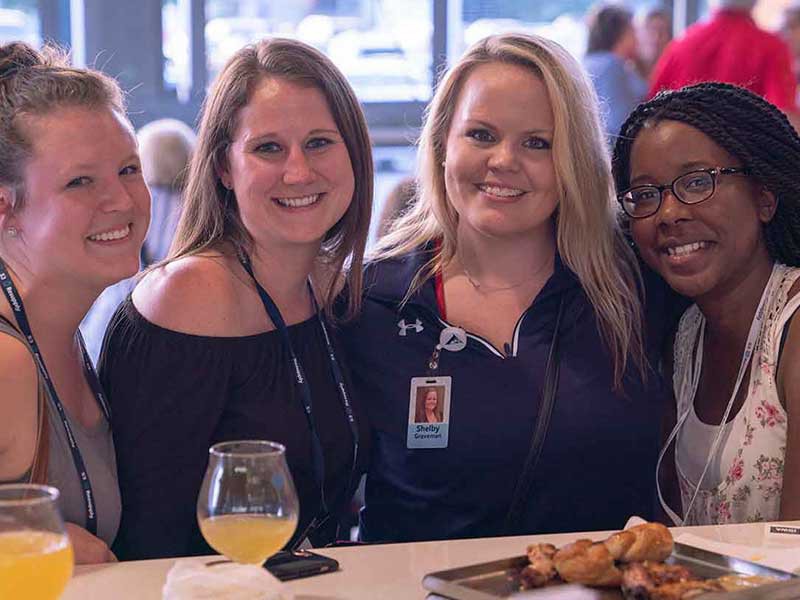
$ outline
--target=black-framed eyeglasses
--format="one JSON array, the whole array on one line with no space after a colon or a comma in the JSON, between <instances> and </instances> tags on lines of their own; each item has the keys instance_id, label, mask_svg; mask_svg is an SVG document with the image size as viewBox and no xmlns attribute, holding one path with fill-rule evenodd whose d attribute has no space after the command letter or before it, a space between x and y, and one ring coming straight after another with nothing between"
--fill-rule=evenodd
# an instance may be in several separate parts
<instances>
[{"instance_id":1,"label":"black-framed eyeglasses","mask_svg":"<svg viewBox=\"0 0 800 600\"><path fill-rule=\"evenodd\" d=\"M715 194L718 175L739 174L748 175L749 171L745 168L725 167L716 167L694 170L683 174L675 178L671 183L662 185L642 185L632 187L618 194L617 198L626 214L635 219L647 218L653 215L659 210L665 190L670 190L675 198L686 205L693 205L706 201Z\"/></svg>"}]
</instances>

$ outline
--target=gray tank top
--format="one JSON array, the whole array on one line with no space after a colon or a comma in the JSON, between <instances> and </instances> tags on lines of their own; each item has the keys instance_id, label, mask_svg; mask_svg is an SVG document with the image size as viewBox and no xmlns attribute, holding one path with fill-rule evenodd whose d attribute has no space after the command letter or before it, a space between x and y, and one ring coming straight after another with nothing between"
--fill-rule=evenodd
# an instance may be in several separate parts
<instances>
[{"instance_id":1,"label":"gray tank top","mask_svg":"<svg viewBox=\"0 0 800 600\"><path fill-rule=\"evenodd\" d=\"M87 429L71 417L65 406L68 419L87 469L92 486L96 504L98 529L97 535L110 546L113 542L119 526L121 506L114 449L110 424L102 416L97 425ZM60 489L60 507L64 520L86 528L86 505L64 428L52 399L47 393L49 440L49 453L47 471L47 484ZM0 333L10 335L23 343L31 350L27 340L4 320L0 318ZM40 373L36 370L41 389L46 390ZM31 476L28 471L22 480L27 482Z\"/></svg>"}]
</instances>

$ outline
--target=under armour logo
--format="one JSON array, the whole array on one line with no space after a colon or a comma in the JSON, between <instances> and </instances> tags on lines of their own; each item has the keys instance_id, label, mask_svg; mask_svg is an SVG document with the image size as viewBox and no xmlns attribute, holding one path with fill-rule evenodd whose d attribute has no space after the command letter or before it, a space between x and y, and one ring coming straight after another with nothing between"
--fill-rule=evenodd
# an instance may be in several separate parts
<instances>
[{"instance_id":1,"label":"under armour logo","mask_svg":"<svg viewBox=\"0 0 800 600\"><path fill-rule=\"evenodd\" d=\"M400 328L399 335L404 337L407 335L407 331L410 329L414 330L414 332L418 333L422 332L424 328L420 320L417 318L413 324L406 324L405 318L397 323L398 327Z\"/></svg>"}]
</instances>

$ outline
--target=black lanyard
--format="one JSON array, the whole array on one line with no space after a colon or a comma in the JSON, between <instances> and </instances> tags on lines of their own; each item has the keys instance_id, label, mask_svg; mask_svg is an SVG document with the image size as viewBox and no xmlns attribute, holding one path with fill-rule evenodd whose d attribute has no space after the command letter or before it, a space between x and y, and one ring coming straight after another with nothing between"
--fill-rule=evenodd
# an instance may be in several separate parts
<instances>
[{"instance_id":1,"label":"black lanyard","mask_svg":"<svg viewBox=\"0 0 800 600\"><path fill-rule=\"evenodd\" d=\"M36 360L38 370L46 384L52 401L62 422L82 489L86 508L86 529L93 535L97 535L97 509L88 472L67 416L45 364L44 358L32 333L22 300L2 260L0 260L0 281L21 333L25 336ZM77 338L83 359L85 375L106 420L111 423L111 413L103 393L101 385L86 349L82 336L78 330Z\"/></svg>"},{"instance_id":2,"label":"black lanyard","mask_svg":"<svg viewBox=\"0 0 800 600\"><path fill-rule=\"evenodd\" d=\"M277 306L267 292L256 279L248 256L241 254L239 258L243 267L253 280L266 311L282 339L283 344L289 354L293 367L293 378L301 398L311 439L312 463L315 480L320 491L321 509L305 533L317 528L331 515L327 502L324 488L325 478L325 470L323 448L317 432L313 412L312 392L301 364L293 348L287 327ZM319 310L310 281L308 285L314 309L324 336L332 375L337 388L350 430L353 442L353 462L346 490L350 489L357 464L359 445L359 431L344 380L327 328L324 316ZM303 535L300 540L307 536Z\"/></svg>"}]
</instances>

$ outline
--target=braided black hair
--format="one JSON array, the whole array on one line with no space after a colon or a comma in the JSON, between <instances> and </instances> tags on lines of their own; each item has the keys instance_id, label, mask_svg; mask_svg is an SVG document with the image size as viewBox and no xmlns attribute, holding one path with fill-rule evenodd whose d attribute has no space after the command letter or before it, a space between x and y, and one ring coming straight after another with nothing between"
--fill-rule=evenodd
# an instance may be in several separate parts
<instances>
[{"instance_id":1,"label":"braided black hair","mask_svg":"<svg viewBox=\"0 0 800 600\"><path fill-rule=\"evenodd\" d=\"M765 227L766 246L772 259L791 266L800 266L800 138L783 112L759 96L743 88L723 83L702 83L660 93L655 98L639 105L622 125L614 150L612 162L613 175L617 191L627 189L630 184L630 162L632 145L637 135L647 123L668 120L680 121L699 130L741 162L755 179L774 195L777 201L777 210L772 220Z\"/></svg>"}]
</instances>

